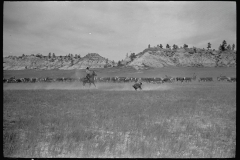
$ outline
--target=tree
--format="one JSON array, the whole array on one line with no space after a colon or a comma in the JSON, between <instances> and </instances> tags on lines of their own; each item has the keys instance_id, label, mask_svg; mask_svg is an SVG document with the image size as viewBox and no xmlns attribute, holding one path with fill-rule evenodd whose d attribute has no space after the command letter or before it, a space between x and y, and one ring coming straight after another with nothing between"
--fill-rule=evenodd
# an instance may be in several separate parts
<instances>
[{"instance_id":1,"label":"tree","mask_svg":"<svg viewBox=\"0 0 240 160\"><path fill-rule=\"evenodd\" d=\"M126 57L128 57L128 53L127 52Z\"/></svg>"},{"instance_id":2,"label":"tree","mask_svg":"<svg viewBox=\"0 0 240 160\"><path fill-rule=\"evenodd\" d=\"M150 48L150 44L149 43L148 48Z\"/></svg>"},{"instance_id":3,"label":"tree","mask_svg":"<svg viewBox=\"0 0 240 160\"><path fill-rule=\"evenodd\" d=\"M53 53L52 56L52 58L56 58L55 53Z\"/></svg>"},{"instance_id":4,"label":"tree","mask_svg":"<svg viewBox=\"0 0 240 160\"><path fill-rule=\"evenodd\" d=\"M162 48L163 48L162 44L161 43L159 47Z\"/></svg>"},{"instance_id":5,"label":"tree","mask_svg":"<svg viewBox=\"0 0 240 160\"><path fill-rule=\"evenodd\" d=\"M207 47L209 51L209 48L211 48L211 43L209 42Z\"/></svg>"},{"instance_id":6,"label":"tree","mask_svg":"<svg viewBox=\"0 0 240 160\"><path fill-rule=\"evenodd\" d=\"M78 56L79 59L81 59L80 53Z\"/></svg>"},{"instance_id":7,"label":"tree","mask_svg":"<svg viewBox=\"0 0 240 160\"><path fill-rule=\"evenodd\" d=\"M188 46L189 45L185 44L183 46L184 50L186 48L188 48Z\"/></svg>"},{"instance_id":8,"label":"tree","mask_svg":"<svg viewBox=\"0 0 240 160\"><path fill-rule=\"evenodd\" d=\"M168 45L167 43L166 48L170 48L169 43Z\"/></svg>"},{"instance_id":9,"label":"tree","mask_svg":"<svg viewBox=\"0 0 240 160\"><path fill-rule=\"evenodd\" d=\"M174 44L173 47L173 49L178 49L178 46Z\"/></svg>"},{"instance_id":10,"label":"tree","mask_svg":"<svg viewBox=\"0 0 240 160\"><path fill-rule=\"evenodd\" d=\"M227 47L227 42L224 40L223 40L221 48L222 48L222 51L225 51Z\"/></svg>"},{"instance_id":11,"label":"tree","mask_svg":"<svg viewBox=\"0 0 240 160\"><path fill-rule=\"evenodd\" d=\"M78 55L76 53L74 58L77 59L78 57Z\"/></svg>"},{"instance_id":12,"label":"tree","mask_svg":"<svg viewBox=\"0 0 240 160\"><path fill-rule=\"evenodd\" d=\"M117 66L122 66L121 61L119 59Z\"/></svg>"},{"instance_id":13,"label":"tree","mask_svg":"<svg viewBox=\"0 0 240 160\"><path fill-rule=\"evenodd\" d=\"M131 53L131 55L129 56L132 62L136 57L135 53Z\"/></svg>"},{"instance_id":14,"label":"tree","mask_svg":"<svg viewBox=\"0 0 240 160\"><path fill-rule=\"evenodd\" d=\"M230 44L227 46L227 50L231 50L231 45Z\"/></svg>"},{"instance_id":15,"label":"tree","mask_svg":"<svg viewBox=\"0 0 240 160\"><path fill-rule=\"evenodd\" d=\"M48 57L51 58L51 53L50 51Z\"/></svg>"},{"instance_id":16,"label":"tree","mask_svg":"<svg viewBox=\"0 0 240 160\"><path fill-rule=\"evenodd\" d=\"M177 49L174 47L176 47L174 43L172 47L174 48L172 49Z\"/></svg>"},{"instance_id":17,"label":"tree","mask_svg":"<svg viewBox=\"0 0 240 160\"><path fill-rule=\"evenodd\" d=\"M236 49L235 48L235 44L232 45L232 50Z\"/></svg>"}]
</instances>

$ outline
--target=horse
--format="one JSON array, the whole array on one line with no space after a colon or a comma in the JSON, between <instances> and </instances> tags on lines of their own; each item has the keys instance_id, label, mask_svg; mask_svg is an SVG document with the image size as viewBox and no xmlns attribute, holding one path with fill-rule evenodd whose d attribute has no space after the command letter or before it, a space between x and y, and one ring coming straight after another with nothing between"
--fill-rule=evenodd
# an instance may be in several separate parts
<instances>
[{"instance_id":1,"label":"horse","mask_svg":"<svg viewBox=\"0 0 240 160\"><path fill-rule=\"evenodd\" d=\"M96 71L92 71L92 75L91 73L89 79L85 78L87 77L83 78L83 85L84 87L86 83L89 83L89 87L92 85L90 84L94 84L95 88L96 86L94 82L94 77L98 75L94 72Z\"/></svg>"}]
</instances>

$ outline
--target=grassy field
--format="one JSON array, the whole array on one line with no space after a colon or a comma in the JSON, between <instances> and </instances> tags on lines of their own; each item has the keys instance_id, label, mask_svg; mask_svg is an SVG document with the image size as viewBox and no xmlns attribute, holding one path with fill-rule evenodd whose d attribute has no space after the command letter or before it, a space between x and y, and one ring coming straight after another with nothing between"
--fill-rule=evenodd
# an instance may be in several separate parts
<instances>
[{"instance_id":1,"label":"grassy field","mask_svg":"<svg viewBox=\"0 0 240 160\"><path fill-rule=\"evenodd\" d=\"M36 85L37 84L4 84L3 97L3 152L5 157L25 157L29 158L46 157L142 157L179 158L228 158L235 157L236 147L236 83L218 82L191 82L193 83L154 84L143 84L143 91L134 91L130 84L97 84L97 88L85 88L77 83L71 84L56 83L52 84L45 83ZM4 72L4 74L10 76L14 72ZM209 75L218 74L218 70L212 74L208 72ZM234 74L235 70L231 71L226 74ZM75 74L75 71L70 71L69 75ZM193 70L183 72L187 74ZM207 73L207 71L201 71L201 73ZM109 70L105 70L104 75ZM157 71L151 70L152 73Z\"/></svg>"}]
</instances>

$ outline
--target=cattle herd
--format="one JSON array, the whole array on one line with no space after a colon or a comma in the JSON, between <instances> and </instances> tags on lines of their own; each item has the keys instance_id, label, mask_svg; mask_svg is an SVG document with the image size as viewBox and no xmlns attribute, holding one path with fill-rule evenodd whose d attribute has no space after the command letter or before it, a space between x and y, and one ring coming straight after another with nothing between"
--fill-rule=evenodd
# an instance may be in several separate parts
<instances>
[{"instance_id":1,"label":"cattle herd","mask_svg":"<svg viewBox=\"0 0 240 160\"><path fill-rule=\"evenodd\" d=\"M94 81L97 82L106 82L121 83L134 82L141 81L141 82L157 84L166 83L181 82L181 83L185 82L189 82L196 81L196 76L190 77L172 77L166 76L163 78L144 78L124 77L94 77ZM66 77L58 78L52 78L48 77L44 78L18 78L12 77L8 79L3 78L3 83L27 83L46 82L80 82L78 81L82 82L84 78L64 78ZM235 77L219 76L218 78L217 76L217 81L223 81L232 82L236 82L236 78ZM213 81L213 78L211 77L201 77L197 80L200 82L209 82Z\"/></svg>"}]
</instances>

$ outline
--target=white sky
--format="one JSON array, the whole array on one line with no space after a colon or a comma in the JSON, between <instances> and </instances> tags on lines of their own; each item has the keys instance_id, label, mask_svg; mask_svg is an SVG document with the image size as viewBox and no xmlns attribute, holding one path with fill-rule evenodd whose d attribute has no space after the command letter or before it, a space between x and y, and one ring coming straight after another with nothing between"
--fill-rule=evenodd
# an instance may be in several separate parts
<instances>
[{"instance_id":1,"label":"white sky","mask_svg":"<svg viewBox=\"0 0 240 160\"><path fill-rule=\"evenodd\" d=\"M3 56L14 55L19 56L23 54L27 55L40 53L47 56L50 51L56 55L79 54L84 57L87 53L97 53L106 58L116 61L124 59L127 53L135 52L136 54L144 50L148 45L155 46L161 43L165 49L167 43L171 46L174 44L181 46L186 43L190 47L206 48L209 41L212 45L212 49L217 49L224 39L229 44L236 44L236 2L216 2L212 1L192 2L178 2L168 1L164 2L150 1L91 1L69 2L71 1L38 2L4 2L3 37Z\"/></svg>"}]
</instances>

